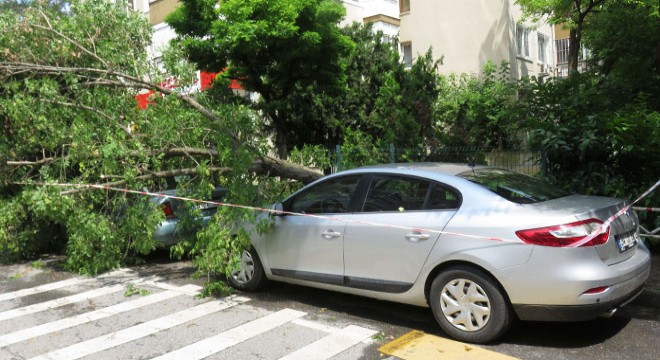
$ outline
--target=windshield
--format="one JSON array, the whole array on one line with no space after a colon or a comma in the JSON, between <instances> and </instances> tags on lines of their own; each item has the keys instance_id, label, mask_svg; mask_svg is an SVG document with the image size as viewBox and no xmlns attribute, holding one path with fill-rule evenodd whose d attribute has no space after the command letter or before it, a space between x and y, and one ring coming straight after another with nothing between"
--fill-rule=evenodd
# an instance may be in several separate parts
<instances>
[{"instance_id":1,"label":"windshield","mask_svg":"<svg viewBox=\"0 0 660 360\"><path fill-rule=\"evenodd\" d=\"M556 188L549 184L533 177L501 169L478 169L461 173L456 175L482 186L510 201L519 204L528 204L542 202L567 196L571 193Z\"/></svg>"}]
</instances>

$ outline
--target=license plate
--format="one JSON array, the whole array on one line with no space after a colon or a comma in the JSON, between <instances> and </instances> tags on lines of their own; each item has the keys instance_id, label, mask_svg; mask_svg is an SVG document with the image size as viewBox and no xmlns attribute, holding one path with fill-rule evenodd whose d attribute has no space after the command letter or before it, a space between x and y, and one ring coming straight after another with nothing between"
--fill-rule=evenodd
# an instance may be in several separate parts
<instances>
[{"instance_id":1,"label":"license plate","mask_svg":"<svg viewBox=\"0 0 660 360\"><path fill-rule=\"evenodd\" d=\"M620 252L624 252L632 248L636 245L639 238L638 234L635 232L621 235L615 235L615 239Z\"/></svg>"},{"instance_id":2,"label":"license plate","mask_svg":"<svg viewBox=\"0 0 660 360\"><path fill-rule=\"evenodd\" d=\"M206 209L218 207L217 206L216 204L204 203L202 203L198 205L198 209L202 210Z\"/></svg>"}]
</instances>

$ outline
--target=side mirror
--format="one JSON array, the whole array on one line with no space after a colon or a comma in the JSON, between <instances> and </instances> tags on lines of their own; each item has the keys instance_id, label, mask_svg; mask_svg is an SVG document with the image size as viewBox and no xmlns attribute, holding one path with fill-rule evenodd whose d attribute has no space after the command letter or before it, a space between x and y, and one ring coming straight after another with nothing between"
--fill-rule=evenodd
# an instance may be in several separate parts
<instances>
[{"instance_id":1,"label":"side mirror","mask_svg":"<svg viewBox=\"0 0 660 360\"><path fill-rule=\"evenodd\" d=\"M285 215L287 214L283 213L284 209L283 204L279 202L275 204L274 204L272 208L273 211L274 209L274 212L270 213L274 216L287 216Z\"/></svg>"}]
</instances>

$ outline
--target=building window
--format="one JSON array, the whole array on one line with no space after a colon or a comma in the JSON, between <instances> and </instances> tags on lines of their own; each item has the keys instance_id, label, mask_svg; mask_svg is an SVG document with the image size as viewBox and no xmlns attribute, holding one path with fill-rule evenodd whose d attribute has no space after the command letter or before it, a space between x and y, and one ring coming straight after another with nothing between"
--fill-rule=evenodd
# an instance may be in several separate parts
<instances>
[{"instance_id":1,"label":"building window","mask_svg":"<svg viewBox=\"0 0 660 360\"><path fill-rule=\"evenodd\" d=\"M520 24L516 25L516 40L517 52L518 56L529 58L530 54L529 37L531 30Z\"/></svg>"},{"instance_id":2,"label":"building window","mask_svg":"<svg viewBox=\"0 0 660 360\"><path fill-rule=\"evenodd\" d=\"M407 42L405 43L401 43L402 57L402 61L404 65L405 68L411 68L412 66L413 61L412 50L412 46L411 42Z\"/></svg>"},{"instance_id":3,"label":"building window","mask_svg":"<svg viewBox=\"0 0 660 360\"><path fill-rule=\"evenodd\" d=\"M539 33L537 39L538 37L538 62L542 64L548 64L548 55L549 37L543 34Z\"/></svg>"},{"instance_id":4,"label":"building window","mask_svg":"<svg viewBox=\"0 0 660 360\"><path fill-rule=\"evenodd\" d=\"M557 60L557 64L564 64L568 63L569 45L569 38L561 39L555 41ZM578 53L578 61L582 61L587 60L592 56L590 50L582 46L581 47Z\"/></svg>"},{"instance_id":5,"label":"building window","mask_svg":"<svg viewBox=\"0 0 660 360\"><path fill-rule=\"evenodd\" d=\"M555 41L556 48L557 64L564 64L568 63L569 44L569 40L570 39L566 38L564 39L560 39Z\"/></svg>"},{"instance_id":6,"label":"building window","mask_svg":"<svg viewBox=\"0 0 660 360\"><path fill-rule=\"evenodd\" d=\"M410 10L410 0L400 0L399 2L400 8L400 12L402 13L409 12Z\"/></svg>"}]
</instances>

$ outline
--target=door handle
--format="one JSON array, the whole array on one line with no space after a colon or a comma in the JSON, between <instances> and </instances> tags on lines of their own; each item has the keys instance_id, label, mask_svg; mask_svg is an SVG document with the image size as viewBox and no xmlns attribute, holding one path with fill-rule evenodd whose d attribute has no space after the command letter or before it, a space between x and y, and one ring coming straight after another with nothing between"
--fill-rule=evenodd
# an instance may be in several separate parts
<instances>
[{"instance_id":1,"label":"door handle","mask_svg":"<svg viewBox=\"0 0 660 360\"><path fill-rule=\"evenodd\" d=\"M412 233L409 233L405 235L406 240L410 241L411 242L416 242L424 240L428 240L430 237L430 235L416 232Z\"/></svg>"},{"instance_id":2,"label":"door handle","mask_svg":"<svg viewBox=\"0 0 660 360\"><path fill-rule=\"evenodd\" d=\"M321 234L324 238L329 240L333 238L340 237L342 233L331 230L327 230L321 233Z\"/></svg>"}]
</instances>

